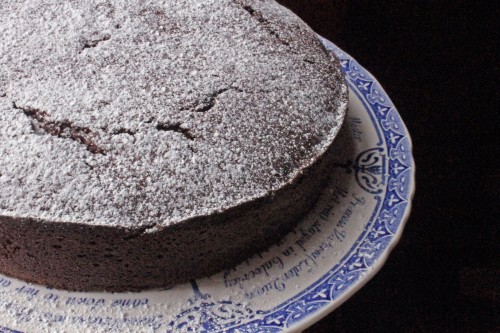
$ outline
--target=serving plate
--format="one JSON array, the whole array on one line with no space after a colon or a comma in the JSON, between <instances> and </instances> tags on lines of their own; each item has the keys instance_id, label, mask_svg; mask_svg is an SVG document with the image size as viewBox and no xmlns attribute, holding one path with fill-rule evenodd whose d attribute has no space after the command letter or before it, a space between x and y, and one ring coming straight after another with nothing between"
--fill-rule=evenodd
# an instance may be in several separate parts
<instances>
[{"instance_id":1,"label":"serving plate","mask_svg":"<svg viewBox=\"0 0 500 333\"><path fill-rule=\"evenodd\" d=\"M376 274L399 239L409 214L414 188L414 167L409 134L398 112L376 79L351 57L327 40L321 39L325 46L339 58L350 88L349 110L344 127L336 143L339 157L331 170L332 176L315 207L290 234L269 249L258 254L236 267L205 278L164 290L135 293L78 293L55 290L42 286L29 284L0 274L0 333L25 332L205 332L255 333L298 332L310 326L342 304Z\"/></svg>"}]
</instances>

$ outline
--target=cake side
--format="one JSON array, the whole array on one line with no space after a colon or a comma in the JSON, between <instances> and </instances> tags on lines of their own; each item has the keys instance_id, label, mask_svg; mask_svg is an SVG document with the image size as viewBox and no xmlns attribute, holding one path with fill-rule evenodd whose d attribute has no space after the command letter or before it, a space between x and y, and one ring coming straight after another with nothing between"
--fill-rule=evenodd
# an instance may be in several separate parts
<instances>
[{"instance_id":1,"label":"cake side","mask_svg":"<svg viewBox=\"0 0 500 333\"><path fill-rule=\"evenodd\" d=\"M275 196L259 199L214 215L196 218L154 232L70 223L49 223L33 220L0 217L0 272L27 281L59 289L80 291L103 290L116 292L133 291L170 287L188 280L204 277L236 265L258 251L266 248L288 233L314 204L322 189L328 181L333 160L343 153L345 147L333 144L321 158L303 173L299 180L280 189Z\"/></svg>"}]
</instances>

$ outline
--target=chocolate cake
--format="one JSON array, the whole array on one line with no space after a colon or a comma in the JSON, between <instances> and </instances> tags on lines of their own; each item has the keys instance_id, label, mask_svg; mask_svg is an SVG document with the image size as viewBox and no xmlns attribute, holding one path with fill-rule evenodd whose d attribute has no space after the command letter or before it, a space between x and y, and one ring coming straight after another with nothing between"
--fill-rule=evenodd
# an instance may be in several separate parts
<instances>
[{"instance_id":1,"label":"chocolate cake","mask_svg":"<svg viewBox=\"0 0 500 333\"><path fill-rule=\"evenodd\" d=\"M166 287L228 268L269 245L287 232L312 206L328 176L334 153L331 147L343 121L347 105L347 91L338 60L326 51L309 27L288 10L271 0L127 0L89 1L3 0L0 9L0 244L0 273L48 286L71 290L137 290Z\"/></svg>"}]
</instances>

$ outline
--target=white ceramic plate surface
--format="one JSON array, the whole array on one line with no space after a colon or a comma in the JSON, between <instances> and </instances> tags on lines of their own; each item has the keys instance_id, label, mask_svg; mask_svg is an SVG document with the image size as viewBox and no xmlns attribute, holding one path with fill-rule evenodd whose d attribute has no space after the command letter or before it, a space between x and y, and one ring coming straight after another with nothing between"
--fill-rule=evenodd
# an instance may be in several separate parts
<instances>
[{"instance_id":1,"label":"white ceramic plate surface","mask_svg":"<svg viewBox=\"0 0 500 333\"><path fill-rule=\"evenodd\" d=\"M55 290L31 284L0 275L0 333L24 332L28 333L51 332L207 332L258 333L298 332L312 325L344 302L376 274L399 239L409 214L411 201L414 191L414 169L410 136L396 109L376 79L348 55L329 42L322 39L325 45L340 58L350 89L349 111L345 127L336 143L340 149L337 164L331 169L332 180L314 208L292 233L268 250L258 254L233 269L167 290L136 293L78 293Z\"/></svg>"}]
</instances>

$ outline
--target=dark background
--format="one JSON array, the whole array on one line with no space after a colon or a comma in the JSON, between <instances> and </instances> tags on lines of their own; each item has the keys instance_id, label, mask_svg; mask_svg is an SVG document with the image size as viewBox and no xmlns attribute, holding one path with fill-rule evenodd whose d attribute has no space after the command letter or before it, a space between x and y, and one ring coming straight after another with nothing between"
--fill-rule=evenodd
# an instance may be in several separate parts
<instances>
[{"instance_id":1,"label":"dark background","mask_svg":"<svg viewBox=\"0 0 500 333\"><path fill-rule=\"evenodd\" d=\"M500 12L494 9L496 1L431 1L281 0L321 34L335 43L352 56L379 80L397 107L413 138L417 184L412 213L400 243L378 275L343 305L310 329L308 333L331 332L500 332L500 318L499 293L500 287L499 210L498 194L500 173L499 163L494 160L498 154L500 114L498 80L499 68L495 53L498 40Z\"/></svg>"}]
</instances>

